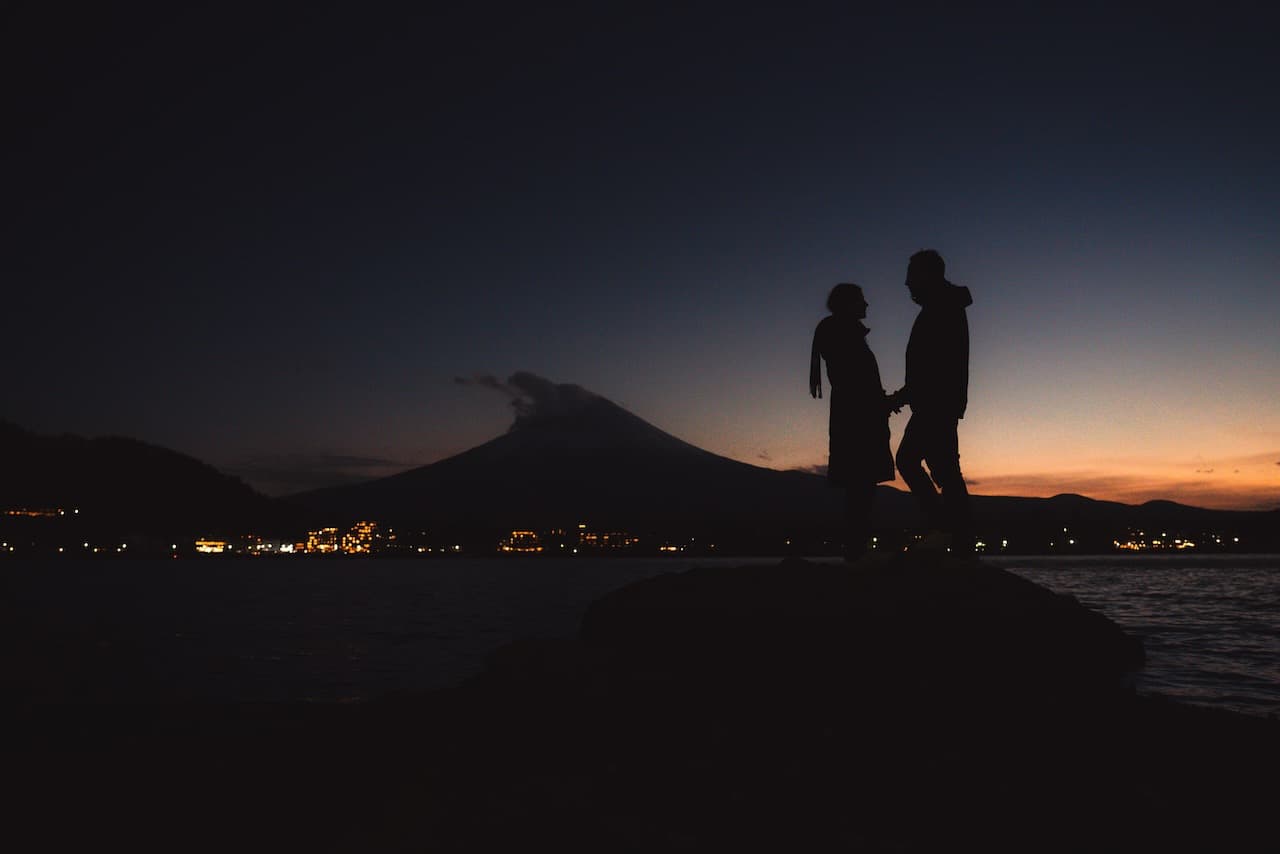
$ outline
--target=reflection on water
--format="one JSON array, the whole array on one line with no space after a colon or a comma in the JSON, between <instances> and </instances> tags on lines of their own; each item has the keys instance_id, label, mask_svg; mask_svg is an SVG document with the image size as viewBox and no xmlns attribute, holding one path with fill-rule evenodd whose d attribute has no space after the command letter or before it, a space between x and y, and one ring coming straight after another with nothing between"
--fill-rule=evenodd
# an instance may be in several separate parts
<instances>
[{"instance_id":1,"label":"reflection on water","mask_svg":"<svg viewBox=\"0 0 1280 854\"><path fill-rule=\"evenodd\" d=\"M1138 680L1138 689L1257 714L1280 714L1280 556L1218 556L1051 558L1000 558L991 561L1058 592L1064 593L1101 612L1143 639L1148 655L1147 667Z\"/></svg>"},{"instance_id":2,"label":"reflection on water","mask_svg":"<svg viewBox=\"0 0 1280 854\"><path fill-rule=\"evenodd\" d=\"M490 650L519 637L573 636L586 605L606 592L640 578L692 566L692 559L641 560L467 559L426 561L310 560L11 562L0 567L13 685L17 698L40 702L223 701L354 701L396 692L416 692L446 687L478 671Z\"/></svg>"}]
</instances>

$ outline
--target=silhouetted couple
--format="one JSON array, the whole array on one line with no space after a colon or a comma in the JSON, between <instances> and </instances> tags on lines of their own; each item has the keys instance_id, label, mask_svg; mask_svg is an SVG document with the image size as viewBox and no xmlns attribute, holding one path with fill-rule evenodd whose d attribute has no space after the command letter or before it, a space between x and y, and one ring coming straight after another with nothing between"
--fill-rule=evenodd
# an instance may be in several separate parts
<instances>
[{"instance_id":1,"label":"silhouetted couple","mask_svg":"<svg viewBox=\"0 0 1280 854\"><path fill-rule=\"evenodd\" d=\"M865 339L870 330L864 325L868 304L859 285L844 282L833 287L826 304L831 314L820 321L814 333L810 369L810 394L821 398L821 361L826 362L830 388L830 444L828 484L845 488L846 560L855 560L865 552L871 531L871 513L877 484L894 479L894 458L890 452L888 417L906 404L912 412L896 455L897 468L921 507L929 542L948 537L953 553L966 554L974 549L968 492L959 467L957 427L967 408L969 339L966 309L972 302L968 288L954 285L945 278L945 262L935 250L924 250L911 256L905 281L912 300L921 306L910 335L906 353L906 380L904 386L890 396L882 386L877 362Z\"/></svg>"}]
</instances>

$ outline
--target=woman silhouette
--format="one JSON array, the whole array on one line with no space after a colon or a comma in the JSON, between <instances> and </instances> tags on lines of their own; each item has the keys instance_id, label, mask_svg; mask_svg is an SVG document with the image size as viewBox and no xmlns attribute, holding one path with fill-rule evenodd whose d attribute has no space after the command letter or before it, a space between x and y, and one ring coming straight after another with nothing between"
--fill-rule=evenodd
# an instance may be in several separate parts
<instances>
[{"instance_id":1,"label":"woman silhouette","mask_svg":"<svg viewBox=\"0 0 1280 854\"><path fill-rule=\"evenodd\" d=\"M889 444L888 414L894 410L881 382L877 361L865 340L869 330L861 321L865 318L868 305L859 285L842 282L833 288L827 299L827 308L831 313L817 324L813 338L810 369L810 394L815 398L822 398L821 362L825 360L831 389L830 402L828 485L846 489L845 522L845 560L854 561L865 553L871 529L871 512L877 483L893 480L895 471Z\"/></svg>"}]
</instances>

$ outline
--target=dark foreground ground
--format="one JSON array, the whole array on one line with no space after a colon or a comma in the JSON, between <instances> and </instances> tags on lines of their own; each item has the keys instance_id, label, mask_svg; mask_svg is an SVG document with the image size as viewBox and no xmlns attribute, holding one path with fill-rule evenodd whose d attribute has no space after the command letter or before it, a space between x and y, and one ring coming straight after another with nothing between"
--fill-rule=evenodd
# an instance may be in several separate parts
<instances>
[{"instance_id":1,"label":"dark foreground ground","mask_svg":"<svg viewBox=\"0 0 1280 854\"><path fill-rule=\"evenodd\" d=\"M700 570L639 583L602 599L585 616L579 641L516 643L497 654L483 677L452 691L354 706L83 707L14 709L5 728L6 849L28 851L87 850L107 845L137 851L510 851L536 847L560 851L940 851L961 846L1013 851L1274 851L1274 806L1280 802L1280 723L1130 695L1124 679L1142 651L1107 620L999 569L918 558L849 569L792 562L747 570Z\"/></svg>"}]
</instances>

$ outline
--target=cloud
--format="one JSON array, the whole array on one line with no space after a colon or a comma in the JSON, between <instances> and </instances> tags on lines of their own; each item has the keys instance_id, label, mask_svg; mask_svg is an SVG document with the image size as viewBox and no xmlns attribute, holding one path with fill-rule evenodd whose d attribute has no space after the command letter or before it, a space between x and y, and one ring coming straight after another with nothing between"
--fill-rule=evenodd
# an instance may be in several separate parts
<instances>
[{"instance_id":1,"label":"cloud","mask_svg":"<svg viewBox=\"0 0 1280 854\"><path fill-rule=\"evenodd\" d=\"M387 476L413 467L417 464L380 457L325 453L307 454L294 453L253 457L225 467L226 471L239 477L265 494L278 496L332 486L347 485Z\"/></svg>"},{"instance_id":2,"label":"cloud","mask_svg":"<svg viewBox=\"0 0 1280 854\"><path fill-rule=\"evenodd\" d=\"M1213 466L1222 469L1236 467L1244 469L1264 466L1280 465L1277 461L1277 450L1257 453L1221 455L1213 454L1197 454L1190 458L1162 455L1133 453L1121 455L1104 455L1091 458L1091 464L1113 470L1122 470L1165 468L1189 465L1193 467Z\"/></svg>"},{"instance_id":3,"label":"cloud","mask_svg":"<svg viewBox=\"0 0 1280 854\"><path fill-rule=\"evenodd\" d=\"M766 450L761 450L756 456L757 459L767 462L771 462L772 458L771 454Z\"/></svg>"},{"instance_id":4,"label":"cloud","mask_svg":"<svg viewBox=\"0 0 1280 854\"><path fill-rule=\"evenodd\" d=\"M476 375L470 378L458 376L453 379L456 384L467 386L474 386L488 388L508 393L511 391L504 382L492 375Z\"/></svg>"},{"instance_id":5,"label":"cloud","mask_svg":"<svg viewBox=\"0 0 1280 854\"><path fill-rule=\"evenodd\" d=\"M791 469L792 471L796 471L824 476L826 476L828 472L828 465L824 464L816 464L812 465L802 466Z\"/></svg>"},{"instance_id":6,"label":"cloud","mask_svg":"<svg viewBox=\"0 0 1280 854\"><path fill-rule=\"evenodd\" d=\"M459 385L486 388L500 392L508 397L517 417L517 423L529 419L571 414L580 410L585 405L602 398L598 395L576 384L558 384L529 371L516 371L505 382L492 375L481 374L470 377L455 377L454 382Z\"/></svg>"}]
</instances>

